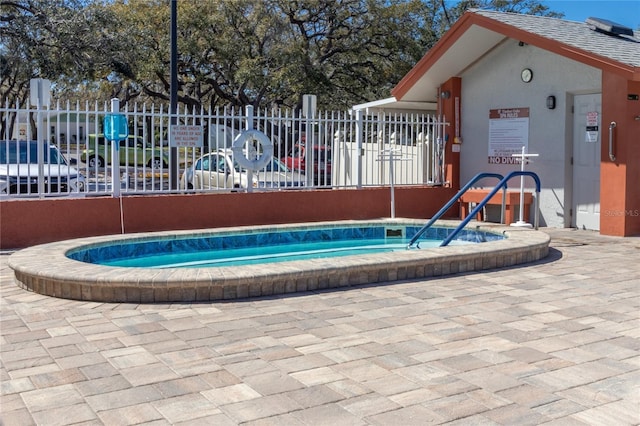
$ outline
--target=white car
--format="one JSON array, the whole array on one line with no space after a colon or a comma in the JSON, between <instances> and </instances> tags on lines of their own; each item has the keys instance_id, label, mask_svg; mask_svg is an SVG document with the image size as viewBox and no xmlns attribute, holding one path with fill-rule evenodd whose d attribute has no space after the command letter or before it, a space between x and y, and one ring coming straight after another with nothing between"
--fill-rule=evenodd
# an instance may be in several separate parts
<instances>
[{"instance_id":1,"label":"white car","mask_svg":"<svg viewBox=\"0 0 640 426\"><path fill-rule=\"evenodd\" d=\"M187 168L181 178L180 185L181 189L226 189L235 190L249 187L248 181L249 177L247 171L242 169L233 159L233 153L231 149L222 149L203 155L196 160L191 167ZM286 165L273 156L271 160L263 169L253 173L251 188L272 188L276 189L283 188L301 187L305 185L305 176L301 172L290 170Z\"/></svg>"},{"instance_id":2,"label":"white car","mask_svg":"<svg viewBox=\"0 0 640 426\"><path fill-rule=\"evenodd\" d=\"M6 140L0 142L0 195L38 195L38 183L39 169L37 153L39 144L35 141L26 141ZM73 192L83 192L85 188L85 178L79 171L68 165L66 160L55 145L47 144L44 148L43 174L45 194L50 195L60 194L67 195Z\"/></svg>"}]
</instances>

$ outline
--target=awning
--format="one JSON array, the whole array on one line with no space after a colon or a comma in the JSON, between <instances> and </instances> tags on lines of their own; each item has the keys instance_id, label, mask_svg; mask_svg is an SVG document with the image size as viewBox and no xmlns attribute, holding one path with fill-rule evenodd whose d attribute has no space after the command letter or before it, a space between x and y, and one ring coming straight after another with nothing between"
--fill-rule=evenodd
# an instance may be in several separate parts
<instances>
[{"instance_id":1,"label":"awning","mask_svg":"<svg viewBox=\"0 0 640 426\"><path fill-rule=\"evenodd\" d=\"M437 104L433 102L403 101L398 101L395 97L383 99L352 106L352 111L363 110L367 114L382 112L401 113L434 113L437 108Z\"/></svg>"}]
</instances>

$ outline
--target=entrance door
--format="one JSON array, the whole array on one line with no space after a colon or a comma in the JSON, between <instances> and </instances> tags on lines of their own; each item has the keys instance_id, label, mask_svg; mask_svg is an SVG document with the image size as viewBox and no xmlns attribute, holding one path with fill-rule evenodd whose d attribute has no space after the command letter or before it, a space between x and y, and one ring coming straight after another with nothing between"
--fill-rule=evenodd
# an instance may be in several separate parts
<instances>
[{"instance_id":1,"label":"entrance door","mask_svg":"<svg viewBox=\"0 0 640 426\"><path fill-rule=\"evenodd\" d=\"M575 95L574 100L573 139L573 200L572 204L574 213L571 225L580 229L599 230L600 220L600 172L602 127L601 122L601 94L591 94L589 95Z\"/></svg>"}]
</instances>

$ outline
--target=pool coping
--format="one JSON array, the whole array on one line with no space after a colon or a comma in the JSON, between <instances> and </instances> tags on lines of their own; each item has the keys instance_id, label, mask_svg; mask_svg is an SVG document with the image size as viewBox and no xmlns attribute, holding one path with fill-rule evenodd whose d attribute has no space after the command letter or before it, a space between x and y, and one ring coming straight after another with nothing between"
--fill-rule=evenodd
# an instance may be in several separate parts
<instances>
[{"instance_id":1,"label":"pool coping","mask_svg":"<svg viewBox=\"0 0 640 426\"><path fill-rule=\"evenodd\" d=\"M542 231L481 222L472 222L465 228L506 235L505 239L477 244L459 245L389 253L366 254L341 257L301 260L279 263L208 268L162 269L113 267L86 263L70 259L64 254L81 246L97 244L115 239L124 240L153 237L191 235L216 231L229 232L293 228L301 226L388 224L423 225L425 220L398 218L399 219L356 220L291 224L159 232L91 237L44 244L21 250L9 256L9 265L14 271L16 283L24 289L45 295L68 299L101 302L153 303L211 301L276 295L439 276L512 266L542 259L548 255L550 237ZM435 223L436 227L455 227L460 221L441 220Z\"/></svg>"}]
</instances>

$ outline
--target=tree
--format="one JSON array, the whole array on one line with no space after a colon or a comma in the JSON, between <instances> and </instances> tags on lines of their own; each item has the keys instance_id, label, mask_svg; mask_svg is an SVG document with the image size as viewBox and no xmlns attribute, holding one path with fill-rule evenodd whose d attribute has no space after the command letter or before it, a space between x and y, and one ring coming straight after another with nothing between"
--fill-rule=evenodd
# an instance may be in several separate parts
<instances>
[{"instance_id":1,"label":"tree","mask_svg":"<svg viewBox=\"0 0 640 426\"><path fill-rule=\"evenodd\" d=\"M459 17L468 7L488 7L504 11L538 14L551 14L546 7L536 0L463 0L448 10L443 0L220 0L200 2L178 2L179 102L190 107L213 107L223 105L286 106L293 107L300 106L302 93L318 94L318 104L324 107L339 108L387 96L391 89ZM120 2L113 7L124 27L121 32L131 38L125 69L134 71L130 74L117 73L123 86L139 88L141 95L165 101L169 98L168 8L165 1L149 0L128 3Z\"/></svg>"},{"instance_id":2,"label":"tree","mask_svg":"<svg viewBox=\"0 0 640 426\"><path fill-rule=\"evenodd\" d=\"M387 96L393 84L399 80L419 57L416 53L421 43L421 34L416 31L416 23L423 19L424 8L420 1L367 1L355 0L339 2L328 0L309 2L292 2L284 0L278 2L277 6L287 18L290 28L292 44L291 51L297 54L294 58L297 71L303 78L300 82L302 93L313 93L319 95L319 104L347 107L364 101Z\"/></svg>"},{"instance_id":3,"label":"tree","mask_svg":"<svg viewBox=\"0 0 640 426\"><path fill-rule=\"evenodd\" d=\"M25 105L29 92L30 80L37 77L50 79L54 84L54 89L59 92L65 87L94 79L98 70L109 65L98 60L102 57L92 54L102 46L113 44L106 33L100 31L102 24L108 20L108 16L103 14L101 9L85 6L81 0L1 0L0 5L0 94L3 103ZM9 117L0 117L0 134L4 135L11 134L16 115Z\"/></svg>"},{"instance_id":4,"label":"tree","mask_svg":"<svg viewBox=\"0 0 640 426\"><path fill-rule=\"evenodd\" d=\"M447 25L450 26L466 11L473 8L488 9L504 12L545 16L557 18L561 18L565 15L561 13L551 11L546 5L537 0L460 0L453 8L447 9L444 3L444 0L440 0L442 12L444 15Z\"/></svg>"},{"instance_id":5,"label":"tree","mask_svg":"<svg viewBox=\"0 0 640 426\"><path fill-rule=\"evenodd\" d=\"M322 106L344 107L387 94L390 89L425 51L421 48L423 33L416 27L416 22L427 22L425 4L418 0L316 0L310 1L270 0L222 0L198 3L182 2L178 3L179 102L190 107L212 107L220 105L289 106L300 105L302 93L316 93ZM129 46L121 64L127 73L115 70L111 83L115 86L138 88L140 95L166 101L169 93L168 8L164 2L140 1L129 3L119 2L108 5L121 24L118 34L127 34Z\"/></svg>"},{"instance_id":6,"label":"tree","mask_svg":"<svg viewBox=\"0 0 640 426\"><path fill-rule=\"evenodd\" d=\"M24 99L24 87L30 79L37 77L51 79L59 89L95 79L106 69L112 68L107 51L120 51L122 47L114 36L104 29L114 18L107 10L81 0L15 0L13 1L0 1L0 54L4 68L2 74L3 80L0 88L3 99L10 98L17 100Z\"/></svg>"},{"instance_id":7,"label":"tree","mask_svg":"<svg viewBox=\"0 0 640 426\"><path fill-rule=\"evenodd\" d=\"M212 108L223 105L268 107L275 106L299 107L304 93L317 94L319 107L327 108L347 108L354 104L386 97L392 88L469 7L489 7L498 10L556 16L537 0L463 0L448 8L443 0L210 0L201 2L178 1L179 103L190 108ZM29 78L42 77L54 80L57 97L73 99L108 99L116 96L123 102L142 100L168 102L170 89L169 62L169 5L167 0L0 0L0 71L2 99L25 100Z\"/></svg>"}]
</instances>

